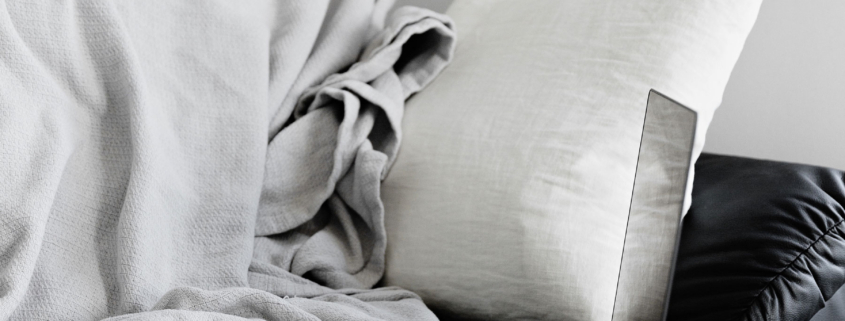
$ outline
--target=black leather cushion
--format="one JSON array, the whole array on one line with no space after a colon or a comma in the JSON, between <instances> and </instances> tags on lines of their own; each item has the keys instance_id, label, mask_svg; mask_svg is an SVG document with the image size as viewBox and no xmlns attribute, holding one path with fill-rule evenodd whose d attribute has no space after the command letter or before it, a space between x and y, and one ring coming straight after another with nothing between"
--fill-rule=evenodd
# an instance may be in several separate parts
<instances>
[{"instance_id":1,"label":"black leather cushion","mask_svg":"<svg viewBox=\"0 0 845 321\"><path fill-rule=\"evenodd\" d=\"M670 301L669 320L809 320L845 281L845 242L842 223L845 216L845 175L841 171L811 166L715 155L703 154L697 162L691 209L684 220L676 269Z\"/></svg>"}]
</instances>

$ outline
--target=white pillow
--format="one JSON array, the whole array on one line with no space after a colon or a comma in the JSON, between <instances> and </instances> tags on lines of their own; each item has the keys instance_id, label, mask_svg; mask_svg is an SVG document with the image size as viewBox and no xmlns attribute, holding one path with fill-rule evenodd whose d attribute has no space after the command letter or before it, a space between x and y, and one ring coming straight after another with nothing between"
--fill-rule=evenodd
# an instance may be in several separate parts
<instances>
[{"instance_id":1,"label":"white pillow","mask_svg":"<svg viewBox=\"0 0 845 321\"><path fill-rule=\"evenodd\" d=\"M402 149L382 188L388 236L385 283L417 291L436 312L487 319L532 319L611 320L648 90L656 89L699 112L693 161L702 149L706 129L759 9L760 0L630 1L585 0L559 1L457 1L447 12L456 22L459 39L453 63L428 88L408 101ZM672 258L655 257L654 261L661 264Z\"/></svg>"}]
</instances>

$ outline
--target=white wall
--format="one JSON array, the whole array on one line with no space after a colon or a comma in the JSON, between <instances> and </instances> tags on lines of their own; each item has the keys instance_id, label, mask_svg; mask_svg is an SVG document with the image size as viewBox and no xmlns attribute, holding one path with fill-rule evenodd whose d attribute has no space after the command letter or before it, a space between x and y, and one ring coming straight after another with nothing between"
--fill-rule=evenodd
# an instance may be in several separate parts
<instances>
[{"instance_id":1,"label":"white wall","mask_svg":"<svg viewBox=\"0 0 845 321\"><path fill-rule=\"evenodd\" d=\"M720 109L716 113L708 132L705 151L821 165L845 170L845 0L820 0L806 1L784 0L764 0L759 16L727 86Z\"/></svg>"},{"instance_id":2,"label":"white wall","mask_svg":"<svg viewBox=\"0 0 845 321\"><path fill-rule=\"evenodd\" d=\"M725 91L722 105L715 115L706 139L705 151L710 152L821 165L845 170L845 0L764 0L757 22L749 37ZM416 5L443 12L453 0L398 0L396 5Z\"/></svg>"}]
</instances>

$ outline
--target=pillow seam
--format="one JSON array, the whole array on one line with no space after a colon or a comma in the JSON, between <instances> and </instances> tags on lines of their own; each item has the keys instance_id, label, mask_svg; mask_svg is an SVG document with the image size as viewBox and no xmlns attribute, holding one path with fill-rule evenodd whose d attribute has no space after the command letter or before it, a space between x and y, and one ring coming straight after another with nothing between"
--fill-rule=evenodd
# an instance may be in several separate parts
<instances>
[{"instance_id":1,"label":"pillow seam","mask_svg":"<svg viewBox=\"0 0 845 321\"><path fill-rule=\"evenodd\" d=\"M796 262L801 258L806 256L808 251L814 247L819 242L823 239L837 232L842 233L838 228L845 222L845 219L839 221L827 230L802 251L779 272L770 280L766 284L753 298L750 304L747 306L736 320L747 320L751 307L758 303L761 295L764 292L771 289L774 282L779 278L788 270L794 267Z\"/></svg>"}]
</instances>

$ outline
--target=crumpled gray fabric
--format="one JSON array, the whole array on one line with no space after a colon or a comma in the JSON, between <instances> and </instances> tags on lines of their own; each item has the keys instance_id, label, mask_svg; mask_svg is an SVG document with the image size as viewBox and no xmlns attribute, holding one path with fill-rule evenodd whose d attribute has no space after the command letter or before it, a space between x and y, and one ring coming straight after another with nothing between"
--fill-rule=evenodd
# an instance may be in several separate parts
<instances>
[{"instance_id":1,"label":"crumpled gray fabric","mask_svg":"<svg viewBox=\"0 0 845 321\"><path fill-rule=\"evenodd\" d=\"M242 3L229 1L158 1L49 3L33 0L4 2L0 7L0 249L0 319L93 320L107 318L118 320L436 320L416 294L397 288L371 289L382 276L386 242L379 188L399 148L404 100L430 82L450 60L455 40L449 18L418 8L399 8L384 22L391 1L310 0Z\"/></svg>"}]
</instances>

